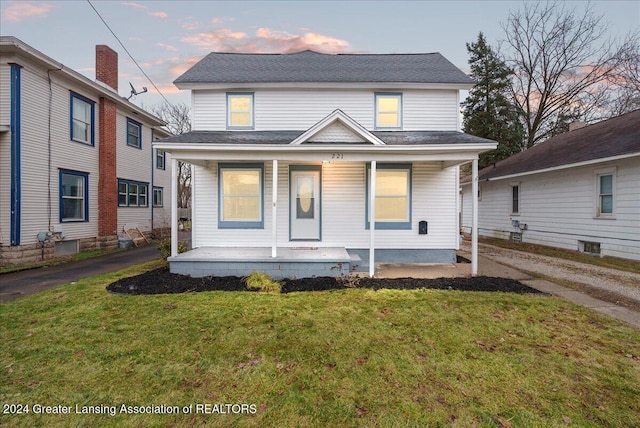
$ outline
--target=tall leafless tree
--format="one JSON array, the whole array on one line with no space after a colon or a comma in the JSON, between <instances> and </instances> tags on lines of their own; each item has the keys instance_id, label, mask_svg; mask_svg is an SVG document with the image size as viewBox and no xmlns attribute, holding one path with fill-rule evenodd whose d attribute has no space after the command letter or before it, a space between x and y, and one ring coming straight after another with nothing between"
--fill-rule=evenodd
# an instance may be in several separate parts
<instances>
[{"instance_id":1,"label":"tall leafless tree","mask_svg":"<svg viewBox=\"0 0 640 428\"><path fill-rule=\"evenodd\" d=\"M166 122L166 128L175 135L179 135L191 131L191 123L190 110L189 106L184 103L171 104L166 102L150 106L149 111ZM191 199L191 165L182 161L178 161L178 208L189 208Z\"/></svg>"},{"instance_id":2,"label":"tall leafless tree","mask_svg":"<svg viewBox=\"0 0 640 428\"><path fill-rule=\"evenodd\" d=\"M505 60L515 73L513 81L513 95L524 119L527 135L526 148L554 134L554 125L577 114L585 117L603 107L606 100L611 101L615 82L621 82L630 60L637 56L638 34L631 35L619 43L606 38L607 25L601 16L595 14L592 5L587 5L582 13L576 9L568 9L565 4L554 2L526 2L521 10L510 13L507 22L503 26L506 36Z\"/></svg>"}]
</instances>

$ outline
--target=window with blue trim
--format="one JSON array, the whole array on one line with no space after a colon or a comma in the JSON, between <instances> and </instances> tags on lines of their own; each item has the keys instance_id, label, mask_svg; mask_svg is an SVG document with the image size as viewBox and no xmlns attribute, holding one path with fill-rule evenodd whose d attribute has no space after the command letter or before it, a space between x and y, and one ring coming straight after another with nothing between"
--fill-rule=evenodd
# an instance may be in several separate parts
<instances>
[{"instance_id":1,"label":"window with blue trim","mask_svg":"<svg viewBox=\"0 0 640 428\"><path fill-rule=\"evenodd\" d=\"M227 93L227 128L232 129L254 129L254 93Z\"/></svg>"},{"instance_id":2,"label":"window with blue trim","mask_svg":"<svg viewBox=\"0 0 640 428\"><path fill-rule=\"evenodd\" d=\"M376 170L375 209L375 215L376 229L411 229L411 164L378 164ZM366 227L368 230L370 226L369 219L369 198L371 178L371 166L367 164L366 197Z\"/></svg>"},{"instance_id":3,"label":"window with blue trim","mask_svg":"<svg viewBox=\"0 0 640 428\"><path fill-rule=\"evenodd\" d=\"M59 203L59 216L60 222L87 222L89 217L88 208L88 173L66 170L59 170L59 182L60 186L59 194L60 198Z\"/></svg>"},{"instance_id":4,"label":"window with blue trim","mask_svg":"<svg viewBox=\"0 0 640 428\"><path fill-rule=\"evenodd\" d=\"M158 169L165 170L166 158L165 152L161 150L157 149L156 150L156 168Z\"/></svg>"},{"instance_id":5,"label":"window with blue trim","mask_svg":"<svg viewBox=\"0 0 640 428\"><path fill-rule=\"evenodd\" d=\"M375 93L375 129L402 129L402 93Z\"/></svg>"},{"instance_id":6,"label":"window with blue trim","mask_svg":"<svg viewBox=\"0 0 640 428\"><path fill-rule=\"evenodd\" d=\"M70 139L74 141L90 145L94 145L95 125L94 127L95 117L95 104L92 100L72 92L70 94Z\"/></svg>"},{"instance_id":7,"label":"window with blue trim","mask_svg":"<svg viewBox=\"0 0 640 428\"><path fill-rule=\"evenodd\" d=\"M148 189L149 185L148 183L129 180L118 179L118 207L148 207Z\"/></svg>"},{"instance_id":8,"label":"window with blue trim","mask_svg":"<svg viewBox=\"0 0 640 428\"><path fill-rule=\"evenodd\" d=\"M161 187L155 187L154 185L153 190L153 206L156 207L163 207L163 188Z\"/></svg>"},{"instance_id":9,"label":"window with blue trim","mask_svg":"<svg viewBox=\"0 0 640 428\"><path fill-rule=\"evenodd\" d=\"M141 149L142 145L142 127L141 123L135 121L127 117L127 145Z\"/></svg>"},{"instance_id":10,"label":"window with blue trim","mask_svg":"<svg viewBox=\"0 0 640 428\"><path fill-rule=\"evenodd\" d=\"M263 197L264 193L263 164L219 164L219 228L263 228Z\"/></svg>"}]
</instances>

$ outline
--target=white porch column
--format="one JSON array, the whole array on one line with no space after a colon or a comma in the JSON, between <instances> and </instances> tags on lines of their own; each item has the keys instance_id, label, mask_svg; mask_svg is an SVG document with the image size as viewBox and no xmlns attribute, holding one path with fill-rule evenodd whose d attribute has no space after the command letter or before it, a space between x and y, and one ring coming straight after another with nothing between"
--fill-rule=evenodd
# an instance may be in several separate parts
<instances>
[{"instance_id":1,"label":"white porch column","mask_svg":"<svg viewBox=\"0 0 640 428\"><path fill-rule=\"evenodd\" d=\"M369 198L369 213L370 235L369 273L370 277L373 277L375 272L375 206L376 182L376 175L377 163L374 159L371 163L370 191Z\"/></svg>"},{"instance_id":2,"label":"white porch column","mask_svg":"<svg viewBox=\"0 0 640 428\"><path fill-rule=\"evenodd\" d=\"M178 221L178 181L177 160L172 155L171 160L171 256L173 257L178 255L178 229L177 225Z\"/></svg>"},{"instance_id":3,"label":"white porch column","mask_svg":"<svg viewBox=\"0 0 640 428\"><path fill-rule=\"evenodd\" d=\"M472 276L476 276L478 273L478 159L474 159L472 162L472 230L471 257L471 272Z\"/></svg>"},{"instance_id":4,"label":"white porch column","mask_svg":"<svg viewBox=\"0 0 640 428\"><path fill-rule=\"evenodd\" d=\"M277 201L278 179L278 160L273 159L272 164L272 248L271 255L273 258L277 257Z\"/></svg>"}]
</instances>

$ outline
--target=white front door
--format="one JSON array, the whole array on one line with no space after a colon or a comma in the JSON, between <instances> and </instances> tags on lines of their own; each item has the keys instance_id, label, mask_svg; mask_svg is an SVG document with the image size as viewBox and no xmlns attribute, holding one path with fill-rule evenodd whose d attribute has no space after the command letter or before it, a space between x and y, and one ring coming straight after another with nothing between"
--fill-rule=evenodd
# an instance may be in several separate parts
<instances>
[{"instance_id":1,"label":"white front door","mask_svg":"<svg viewBox=\"0 0 640 428\"><path fill-rule=\"evenodd\" d=\"M320 169L292 169L290 175L290 240L314 240L319 241L321 237L320 232L321 223L320 173Z\"/></svg>"}]
</instances>

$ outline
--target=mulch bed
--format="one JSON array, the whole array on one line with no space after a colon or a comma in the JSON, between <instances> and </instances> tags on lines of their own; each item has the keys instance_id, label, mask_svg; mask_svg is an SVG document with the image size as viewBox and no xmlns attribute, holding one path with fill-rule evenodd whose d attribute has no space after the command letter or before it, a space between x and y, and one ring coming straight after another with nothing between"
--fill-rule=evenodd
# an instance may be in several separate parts
<instances>
[{"instance_id":1,"label":"mulch bed","mask_svg":"<svg viewBox=\"0 0 640 428\"><path fill-rule=\"evenodd\" d=\"M404 278L391 279L371 278L360 278L338 279L331 277L324 277L293 279L285 279L281 281L283 293L291 292L337 290L351 288L364 288L376 290L383 289L433 289L467 291L503 292L544 294L515 280L504 278L480 276L467 278L448 278L426 279ZM165 294L210 291L250 291L242 279L234 276L194 278L184 275L172 274L167 267L154 270L135 276L121 279L107 286L107 290L115 293L130 294Z\"/></svg>"}]
</instances>

